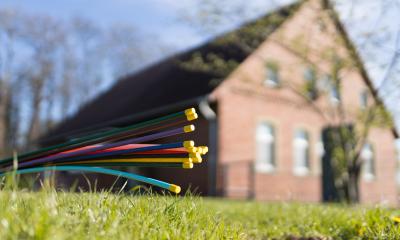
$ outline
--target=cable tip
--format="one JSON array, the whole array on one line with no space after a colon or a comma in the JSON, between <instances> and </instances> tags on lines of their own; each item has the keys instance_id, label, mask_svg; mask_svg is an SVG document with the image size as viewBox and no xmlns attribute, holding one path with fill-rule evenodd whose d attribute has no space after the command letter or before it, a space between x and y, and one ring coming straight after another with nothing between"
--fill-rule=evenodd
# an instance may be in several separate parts
<instances>
[{"instance_id":1,"label":"cable tip","mask_svg":"<svg viewBox=\"0 0 400 240\"><path fill-rule=\"evenodd\" d=\"M191 153L190 152L189 157L193 162L194 163L201 163L202 161L202 159L200 153Z\"/></svg>"},{"instance_id":2,"label":"cable tip","mask_svg":"<svg viewBox=\"0 0 400 240\"><path fill-rule=\"evenodd\" d=\"M171 184L169 188L169 190L177 194L181 192L181 187L173 184Z\"/></svg>"},{"instance_id":3,"label":"cable tip","mask_svg":"<svg viewBox=\"0 0 400 240\"><path fill-rule=\"evenodd\" d=\"M193 125L187 125L186 127L185 125L183 129L185 133L193 132L195 130L195 126Z\"/></svg>"},{"instance_id":4,"label":"cable tip","mask_svg":"<svg viewBox=\"0 0 400 240\"><path fill-rule=\"evenodd\" d=\"M186 116L194 114L196 114L196 112L195 108L190 108L185 110L185 114Z\"/></svg>"},{"instance_id":5,"label":"cable tip","mask_svg":"<svg viewBox=\"0 0 400 240\"><path fill-rule=\"evenodd\" d=\"M183 168L186 169L192 169L194 165L193 164L192 162L184 162L182 165Z\"/></svg>"},{"instance_id":6,"label":"cable tip","mask_svg":"<svg viewBox=\"0 0 400 240\"><path fill-rule=\"evenodd\" d=\"M198 118L198 114L196 113L192 114L186 115L188 121L192 121L197 119Z\"/></svg>"},{"instance_id":7,"label":"cable tip","mask_svg":"<svg viewBox=\"0 0 400 240\"><path fill-rule=\"evenodd\" d=\"M200 149L201 147L201 152L203 155L207 153L209 150L207 146L201 146Z\"/></svg>"},{"instance_id":8,"label":"cable tip","mask_svg":"<svg viewBox=\"0 0 400 240\"><path fill-rule=\"evenodd\" d=\"M186 149L193 148L195 143L193 142L195 141L190 141L192 140L188 141L184 141L183 143L183 147L188 148Z\"/></svg>"}]
</instances>

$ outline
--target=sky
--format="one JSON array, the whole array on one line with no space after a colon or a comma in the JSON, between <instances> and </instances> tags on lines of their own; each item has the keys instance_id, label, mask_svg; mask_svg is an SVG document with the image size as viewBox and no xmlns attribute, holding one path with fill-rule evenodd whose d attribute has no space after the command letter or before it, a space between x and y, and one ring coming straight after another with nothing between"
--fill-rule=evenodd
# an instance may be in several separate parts
<instances>
[{"instance_id":1,"label":"sky","mask_svg":"<svg viewBox=\"0 0 400 240\"><path fill-rule=\"evenodd\" d=\"M232 0L228 2L234 4L246 4L246 9L250 9L250 13L245 16L249 19L234 19L223 24L213 33L204 33L181 20L183 14L190 13L198 6L199 0L79 0L0 0L0 8L15 8L28 12L51 15L57 18L67 19L77 16L88 18L101 25L108 26L117 23L130 24L145 34L149 34L149 43L159 44L160 40L165 44L171 46L176 52L199 44L220 32L226 31L238 25L242 22L266 13L272 9L290 3L294 0L252 0L246 1ZM400 28L400 0L335 0L335 6L348 31L350 36L355 43L363 58L367 69L374 82L379 85L386 73L385 65L392 56L394 52L400 49L395 47L395 34ZM366 40L365 36L372 33L378 41L384 39L386 44L378 48L371 48L374 40ZM396 115L398 126L400 126L400 100L398 104L392 102L390 107ZM217 2L225 3L229 1L222 0Z\"/></svg>"}]
</instances>

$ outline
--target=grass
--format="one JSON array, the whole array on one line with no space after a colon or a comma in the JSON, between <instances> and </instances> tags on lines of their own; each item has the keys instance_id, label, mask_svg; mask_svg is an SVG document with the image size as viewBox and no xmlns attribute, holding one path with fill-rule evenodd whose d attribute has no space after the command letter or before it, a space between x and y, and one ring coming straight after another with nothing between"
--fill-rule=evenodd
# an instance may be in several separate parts
<instances>
[{"instance_id":1,"label":"grass","mask_svg":"<svg viewBox=\"0 0 400 240\"><path fill-rule=\"evenodd\" d=\"M378 207L372 208L350 207L334 205L287 203L269 203L202 198L188 195L184 197L164 196L149 194L136 195L120 194L115 194L108 192L86 193L79 193L57 192L50 189L34 192L8 189L0 191L0 239L219 239L223 238L234 239L297 239L294 237L312 237L326 239L400 239L400 228L392 222L391 216L395 215L397 211Z\"/></svg>"}]
</instances>

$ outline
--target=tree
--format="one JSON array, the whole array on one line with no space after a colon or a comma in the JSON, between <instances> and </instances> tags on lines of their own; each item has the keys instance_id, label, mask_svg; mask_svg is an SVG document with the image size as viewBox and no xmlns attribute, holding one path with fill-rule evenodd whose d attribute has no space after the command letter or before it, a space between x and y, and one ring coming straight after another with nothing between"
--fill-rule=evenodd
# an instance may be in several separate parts
<instances>
[{"instance_id":1,"label":"tree","mask_svg":"<svg viewBox=\"0 0 400 240\"><path fill-rule=\"evenodd\" d=\"M79 17L66 21L42 14L34 14L8 9L0 10L0 154L11 154L13 150L23 150L35 147L35 142L42 134L73 113L103 90L103 85L111 85L115 79L134 71L140 66L149 61L154 55L145 54L141 49L144 45L143 34L132 27L120 25L116 26L102 27L87 19ZM151 48L155 51L160 48L156 47ZM104 84L107 79L108 84Z\"/></svg>"},{"instance_id":2,"label":"tree","mask_svg":"<svg viewBox=\"0 0 400 240\"><path fill-rule=\"evenodd\" d=\"M21 35L21 42L25 44L31 49L31 55L32 59L26 68L27 72L25 82L31 98L30 103L30 112L31 110L27 134L27 142L34 142L42 133L41 115L44 109L43 108L44 99L47 98L47 103L50 107L54 98L54 94L55 76L58 47L63 40L63 33L60 27L60 23L46 16L42 17L34 16L28 16L24 18L23 29ZM52 109L47 109L48 111L52 111Z\"/></svg>"},{"instance_id":3,"label":"tree","mask_svg":"<svg viewBox=\"0 0 400 240\"><path fill-rule=\"evenodd\" d=\"M10 139L17 139L17 134L15 134L14 130L17 126L16 119L18 110L14 103L18 94L12 94L18 84L20 79L19 77L20 73L15 66L15 40L20 32L20 21L13 21L13 19L18 17L18 13L10 10L0 11L0 42L1 46L0 50L0 155L10 153L9 149L15 148L15 142Z\"/></svg>"}]
</instances>

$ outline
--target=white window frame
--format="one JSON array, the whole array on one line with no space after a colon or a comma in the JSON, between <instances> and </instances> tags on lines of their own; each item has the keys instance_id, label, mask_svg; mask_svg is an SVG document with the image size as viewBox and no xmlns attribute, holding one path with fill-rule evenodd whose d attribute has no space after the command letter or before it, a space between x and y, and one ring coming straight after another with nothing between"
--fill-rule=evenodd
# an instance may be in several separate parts
<instances>
[{"instance_id":1,"label":"white window frame","mask_svg":"<svg viewBox=\"0 0 400 240\"><path fill-rule=\"evenodd\" d=\"M293 171L294 175L299 176L304 176L309 174L310 173L311 161L311 150L310 135L308 131L304 129L296 129L294 133L293 142ZM304 138L300 138L299 135L303 135ZM300 151L302 155L297 154L299 153Z\"/></svg>"},{"instance_id":2,"label":"white window frame","mask_svg":"<svg viewBox=\"0 0 400 240\"><path fill-rule=\"evenodd\" d=\"M360 154L361 160L363 161L362 168L362 173L364 180L369 181L373 181L376 177L376 157L373 145L370 143L366 143L363 147Z\"/></svg>"},{"instance_id":3,"label":"white window frame","mask_svg":"<svg viewBox=\"0 0 400 240\"><path fill-rule=\"evenodd\" d=\"M322 164L323 158L325 154L325 148L324 143L321 137L316 144L315 142L315 147L314 152L317 158L317 162L316 162L314 167L316 175L317 174L321 174L322 172Z\"/></svg>"},{"instance_id":4,"label":"white window frame","mask_svg":"<svg viewBox=\"0 0 400 240\"><path fill-rule=\"evenodd\" d=\"M255 163L255 168L257 172L268 173L274 172L276 169L276 129L274 125L267 121L263 121L258 123L256 127L255 138L256 142ZM260 151L264 151L268 152L266 154L271 154L268 156L266 156L266 159L260 159L261 157ZM260 147L264 145L270 148L270 152ZM265 126L270 129L267 129L263 134L261 127Z\"/></svg>"}]
</instances>

